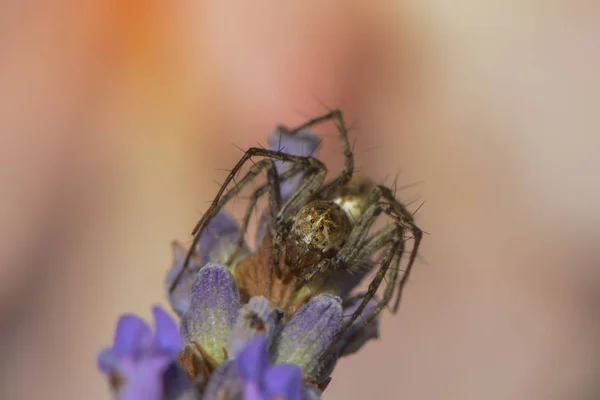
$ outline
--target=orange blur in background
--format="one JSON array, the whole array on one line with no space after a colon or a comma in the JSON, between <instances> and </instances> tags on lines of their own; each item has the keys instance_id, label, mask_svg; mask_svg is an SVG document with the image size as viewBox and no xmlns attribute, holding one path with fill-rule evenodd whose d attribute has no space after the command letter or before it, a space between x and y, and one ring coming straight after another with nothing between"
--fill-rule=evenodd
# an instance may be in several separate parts
<instances>
[{"instance_id":1,"label":"orange blur in background","mask_svg":"<svg viewBox=\"0 0 600 400\"><path fill-rule=\"evenodd\" d=\"M585 399L598 397L600 369L599 259L596 243L600 229L598 170L600 82L600 5L584 1L458 1L454 2L330 1L278 2L186 1L182 2L94 0L86 3L66 0L50 2L7 1L0 4L0 226L0 399L107 399L108 386L94 364L97 350L111 342L118 315L131 311L149 318L151 304L166 304L162 284L170 259L171 239L190 240L189 232L218 189L214 183L240 156L239 150L262 142L277 123L293 125L325 111L321 103L341 108L350 122L357 121L357 165L361 173L380 180L400 172L400 185L424 180L410 195L427 201L417 215L420 226L432 235L425 237L420 265L414 273L398 316L384 313L381 338L338 365L325 399ZM340 164L340 150L331 139L322 150L324 160Z\"/></svg>"}]
</instances>

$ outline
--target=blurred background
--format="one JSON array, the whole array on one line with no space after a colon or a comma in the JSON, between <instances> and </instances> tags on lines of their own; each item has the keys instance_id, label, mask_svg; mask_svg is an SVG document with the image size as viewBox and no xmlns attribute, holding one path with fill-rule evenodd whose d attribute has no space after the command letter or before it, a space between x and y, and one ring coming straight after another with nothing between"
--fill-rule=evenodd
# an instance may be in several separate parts
<instances>
[{"instance_id":1,"label":"blurred background","mask_svg":"<svg viewBox=\"0 0 600 400\"><path fill-rule=\"evenodd\" d=\"M422 254L398 316L384 315L381 339L339 364L324 398L484 399L595 399L600 395L600 276L597 240L600 230L599 139L600 117L600 4L592 1L373 1L243 2L204 0L178 2L97 0L7 1L0 4L0 389L1 399L107 399L109 390L95 363L96 351L111 342L118 315L130 311L149 318L151 304L165 303L162 282L171 260L170 243L174 238L189 244L191 229L226 175L217 169L232 167L243 149L262 142L277 123L293 125L325 111L324 107L341 108L354 128L359 172L379 180L399 174L399 184L425 182L400 195L427 200L416 216L421 227L432 235L425 237ZM335 140L326 141L321 155L333 165L341 165L340 148ZM325 126L319 132L333 135L333 127Z\"/></svg>"}]
</instances>

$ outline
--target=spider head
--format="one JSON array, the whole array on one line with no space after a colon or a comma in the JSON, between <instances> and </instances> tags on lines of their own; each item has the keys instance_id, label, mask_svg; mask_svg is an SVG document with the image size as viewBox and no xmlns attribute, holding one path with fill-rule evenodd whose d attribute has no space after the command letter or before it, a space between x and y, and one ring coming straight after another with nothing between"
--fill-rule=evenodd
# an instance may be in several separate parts
<instances>
[{"instance_id":1,"label":"spider head","mask_svg":"<svg viewBox=\"0 0 600 400\"><path fill-rule=\"evenodd\" d=\"M290 231L285 240L285 261L288 266L296 271L313 267L326 256L340 248L348 237L351 229L351 223L343 209L333 202L326 200L315 200L304 206L296 215Z\"/></svg>"}]
</instances>

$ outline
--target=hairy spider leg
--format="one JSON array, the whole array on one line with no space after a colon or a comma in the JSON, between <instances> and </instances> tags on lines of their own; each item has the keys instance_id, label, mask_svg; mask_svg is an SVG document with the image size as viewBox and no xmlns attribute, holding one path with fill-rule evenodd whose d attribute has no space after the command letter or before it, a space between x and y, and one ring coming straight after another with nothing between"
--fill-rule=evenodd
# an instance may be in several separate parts
<instances>
[{"instance_id":1,"label":"hairy spider leg","mask_svg":"<svg viewBox=\"0 0 600 400\"><path fill-rule=\"evenodd\" d=\"M333 110L329 112L314 118L299 126L289 130L290 133L294 133L299 131L329 120L333 121L339 133L340 140L342 144L344 155L344 169L336 178L322 187L319 191L319 198L328 198L330 194L334 192L337 188L346 184L351 180L354 172L354 156L348 138L348 130L344 121L342 112L339 110ZM280 128L286 130L285 126Z\"/></svg>"},{"instance_id":2,"label":"hairy spider leg","mask_svg":"<svg viewBox=\"0 0 600 400\"><path fill-rule=\"evenodd\" d=\"M373 191L368 203L373 204L383 197L392 207L389 211L381 210L393 218L396 223L401 226L410 231L413 236L414 240L405 272L399 282L397 296L395 300L391 311L395 314L398 310L404 288L409 278L417 256L423 232L415 223L412 213L407 210L406 206L396 199L392 190L384 185L377 185ZM355 253L361 248L360 244L363 240L374 221L369 221L376 216L370 214L376 211L376 208L367 209L351 233L349 238L344 247L338 255L338 258L349 259L355 259ZM381 203L382 206L387 203Z\"/></svg>"},{"instance_id":3,"label":"hairy spider leg","mask_svg":"<svg viewBox=\"0 0 600 400\"><path fill-rule=\"evenodd\" d=\"M366 293L357 309L352 315L349 320L345 322L341 329L337 332L328 348L323 354L321 359L323 364L335 353L337 344L347 331L355 320L361 315L368 302L374 297L390 266L392 261L398 254L402 246L401 234L399 235L394 235L390 238L381 236L376 240L383 244L377 248L388 246L376 275L371 282ZM392 287L391 291L393 291L392 281L387 285ZM365 325L371 321L365 321ZM371 320L375 317L370 315ZM385 232L389 235L390 232Z\"/></svg>"},{"instance_id":4,"label":"hairy spider leg","mask_svg":"<svg viewBox=\"0 0 600 400\"><path fill-rule=\"evenodd\" d=\"M274 258L280 261L282 243L285 236L287 226L301 207L316 197L325 198L337 188L349 182L353 176L354 166L354 159L348 139L348 131L340 110L332 110L326 114L316 117L297 127L290 129L283 126L277 127L282 131L293 134L328 120L332 120L338 129L345 156L344 169L339 176L327 184L323 185L327 173L327 169L324 164L316 165L312 168L306 167L304 175L293 193L282 207L278 216L275 220L273 242ZM252 194L245 214L238 243L239 249L248 228L250 218L258 199L268 191L268 185L263 185ZM280 176L280 182L282 177L290 178L301 170L292 172L289 176L286 172ZM277 261L277 274L280 278L281 272ZM278 151L277 154L287 154ZM273 157L278 160L281 158Z\"/></svg>"},{"instance_id":5,"label":"hairy spider leg","mask_svg":"<svg viewBox=\"0 0 600 400\"><path fill-rule=\"evenodd\" d=\"M422 231L414 223L412 216L400 202L393 197L391 190L383 186L377 185L372 191L369 201L370 206L364 212L354 227L348 239L334 260L334 268L344 268L352 270L353 266L358 265L379 249L392 244L386 254L376 275L371 282L367 292L358 308L337 334L323 357L323 361L331 355L335 348L336 344L362 312L368 303L375 295L389 267L394 256L400 259L404 251L404 229L410 230L415 236L416 250L414 245L407 268L398 285L398 291L402 292L412 270ZM368 232L382 212L389 215L395 223L384 228L367 238ZM395 271L390 278L384 294L385 303L380 306L382 310L390 300L399 275ZM393 314L397 311L397 306L392 310ZM376 314L369 316L372 321ZM382 198L387 201L382 202Z\"/></svg>"},{"instance_id":6,"label":"hairy spider leg","mask_svg":"<svg viewBox=\"0 0 600 400\"><path fill-rule=\"evenodd\" d=\"M380 249L392 243L403 240L403 227L397 224L388 225L367 238L366 235L380 214L384 213L393 217L394 211L391 205L385 202L376 202L367 209L353 231L358 233L359 240L354 246L351 241L342 248L334 261L338 268L346 268L351 270L364 261L369 259L372 255ZM362 312L370 299L375 295L380 283L374 280L369 286L370 290L374 286L374 291L369 290L366 295L362 303L340 333L340 337L344 334L347 329ZM401 258L401 253L397 255Z\"/></svg>"},{"instance_id":7,"label":"hairy spider leg","mask_svg":"<svg viewBox=\"0 0 600 400\"><path fill-rule=\"evenodd\" d=\"M414 222L413 214L400 202L396 199L392 190L384 186L380 185L378 187L381 192L383 197L393 205L395 210L401 214L400 218L396 219L397 223L402 225L412 233L414 240L413 246L410 254L408 263L405 272L400 281L396 299L392 308L394 314L398 311L404 287L407 283L416 259L421 241L423 236L423 232Z\"/></svg>"},{"instance_id":8,"label":"hairy spider leg","mask_svg":"<svg viewBox=\"0 0 600 400\"><path fill-rule=\"evenodd\" d=\"M364 320L364 325L371 323L381 312L389 303L393 295L397 280L399 276L401 257L405 250L405 241L401 240L399 243L399 248L394 259L394 265L391 269L388 278L388 284L385 289L383 294L382 299L375 308Z\"/></svg>"},{"instance_id":9,"label":"hairy spider leg","mask_svg":"<svg viewBox=\"0 0 600 400\"><path fill-rule=\"evenodd\" d=\"M406 215L401 211L406 209L393 197L396 204L389 202L377 202L371 205L365 212L362 217L353 230L348 241L340 251L336 261L341 264L351 268L354 263L360 262L363 258L368 257L370 251L365 248L366 242L364 241L365 231L368 231L375 221L375 220L382 212L388 215L393 219L398 230L402 243L402 252L404 252L404 230L409 230L416 237L405 272L400 280L397 284L398 289L396 301L399 303L399 299L410 276L422 234L422 231L412 223L412 214L410 222L405 220ZM381 187L377 187L372 191L387 200L388 199ZM374 292L365 296L364 303L364 307L375 293ZM350 323L354 321L360 314L359 309L351 319ZM392 313L396 313L399 304L395 304ZM392 236L396 235L393 230L388 235ZM399 252L398 257L403 255ZM397 203L401 206L397 208ZM386 227L381 230L385 231Z\"/></svg>"},{"instance_id":10,"label":"hairy spider leg","mask_svg":"<svg viewBox=\"0 0 600 400\"><path fill-rule=\"evenodd\" d=\"M231 263L237 256L237 255L243 246L248 229L251 217L255 209L259 199L272 189L272 184L268 180L267 182L258 187L251 195L243 217L239 235L235 250L229 258L228 263ZM302 171L302 165L297 164L286 171L278 177L280 184L290 179L300 172ZM270 221L275 221L275 216L271 215Z\"/></svg>"},{"instance_id":11,"label":"hairy spider leg","mask_svg":"<svg viewBox=\"0 0 600 400\"><path fill-rule=\"evenodd\" d=\"M215 198L207 210L200 219L192 232L194 238L185 260L183 266L169 288L169 293L172 293L174 289L178 284L188 267L197 245L205 227L227 202L236 195L265 168L273 171L270 175L270 180L274 179L278 181L278 176L272 159L300 164L309 169L319 168L324 169L325 167L323 163L312 157L301 157L262 148L253 147L248 149L231 171L220 188ZM227 187L246 162L255 156L266 157L266 159L254 164L246 175L235 186L225 193ZM280 192L275 195L280 197Z\"/></svg>"}]
</instances>

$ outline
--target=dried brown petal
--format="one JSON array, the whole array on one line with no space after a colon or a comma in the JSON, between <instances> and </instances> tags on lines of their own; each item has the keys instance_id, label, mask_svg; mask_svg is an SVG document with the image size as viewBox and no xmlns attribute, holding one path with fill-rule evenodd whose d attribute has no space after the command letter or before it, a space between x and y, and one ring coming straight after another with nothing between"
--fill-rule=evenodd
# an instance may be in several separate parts
<instances>
[{"instance_id":1,"label":"dried brown petal","mask_svg":"<svg viewBox=\"0 0 600 400\"><path fill-rule=\"evenodd\" d=\"M297 290L301 281L287 272L283 271L282 277L278 279L275 269L275 264L273 254L272 237L270 233L266 233L258 249L238 265L235 274L236 282L238 286L242 302L248 302L251 297L262 296L268 299L272 309L279 308L289 317L301 306L308 301L313 293L309 290Z\"/></svg>"},{"instance_id":2,"label":"dried brown petal","mask_svg":"<svg viewBox=\"0 0 600 400\"><path fill-rule=\"evenodd\" d=\"M218 366L217 361L213 358L197 343L192 342L188 344L180 355L179 361L182 366L188 373L191 379L195 380L200 377L206 382Z\"/></svg>"}]
</instances>

